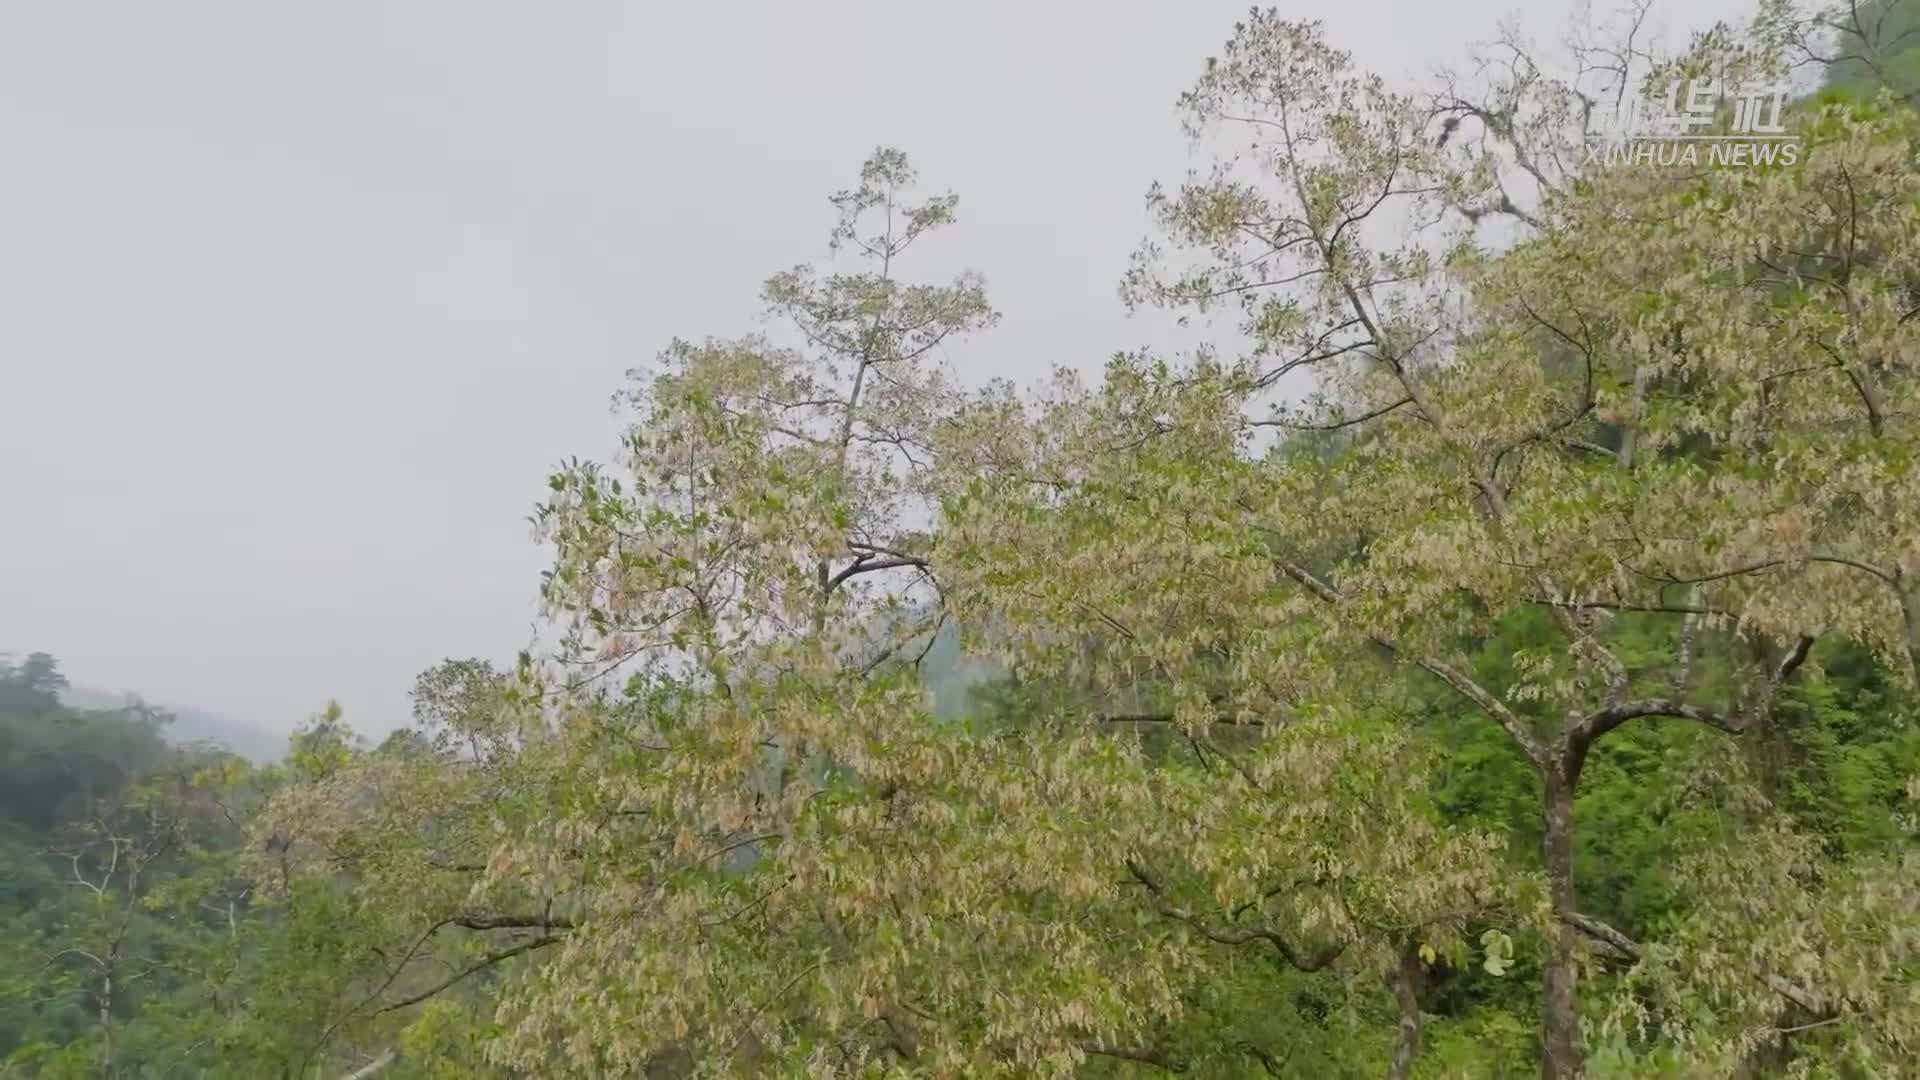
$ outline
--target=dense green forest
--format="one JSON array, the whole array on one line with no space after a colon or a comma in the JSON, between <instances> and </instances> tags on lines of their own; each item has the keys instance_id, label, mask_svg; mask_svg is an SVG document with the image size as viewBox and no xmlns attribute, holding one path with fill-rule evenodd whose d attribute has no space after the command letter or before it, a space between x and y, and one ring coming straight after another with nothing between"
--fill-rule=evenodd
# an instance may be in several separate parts
<instances>
[{"instance_id":1,"label":"dense green forest","mask_svg":"<svg viewBox=\"0 0 1920 1080\"><path fill-rule=\"evenodd\" d=\"M1888 1L1810 17L1768 2L1750 27L1716 27L1643 75L1742 83L1817 64L1826 83L1787 106L1800 160L1732 169L1581 166L1581 130L1597 99L1504 40L1478 78L1404 89L1362 72L1315 26L1254 10L1178 105L1208 164L1148 196L1156 230L1124 273L1123 299L1207 327L1216 344L1192 356L1116 355L1094 379L1065 368L1035 387L962 385L942 363L946 347L989 348L997 314L977 273L920 282L907 249L959 221L957 196L923 193L904 153L882 148L831 201L835 262L768 278L763 333L672 342L622 397L633 416L618 462L560 464L530 519L554 560L538 587L555 639L509 665L451 659L419 676L410 724L373 743L329 704L268 764L174 734L163 710L83 707L44 652L0 663L0 1077L532 1077L536 1076L1905 1077L1920 1063L1920 120L1913 107L1915 5ZM1629 24L1595 27L1585 73L1641 57Z\"/></svg>"}]
</instances>

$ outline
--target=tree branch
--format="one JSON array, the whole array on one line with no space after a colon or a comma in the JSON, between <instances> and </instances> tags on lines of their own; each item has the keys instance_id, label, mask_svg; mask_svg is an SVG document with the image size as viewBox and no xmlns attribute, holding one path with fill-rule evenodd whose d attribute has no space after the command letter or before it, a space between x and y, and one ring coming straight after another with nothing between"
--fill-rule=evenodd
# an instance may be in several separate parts
<instances>
[{"instance_id":1,"label":"tree branch","mask_svg":"<svg viewBox=\"0 0 1920 1080\"><path fill-rule=\"evenodd\" d=\"M1727 714L1667 698L1650 698L1616 704L1592 711L1581 718L1568 733L1568 745L1571 752L1582 756L1592 742L1631 719L1653 716L1673 717L1693 720L1732 734L1741 734L1755 722L1769 715L1780 687L1805 661L1815 639L1802 634L1779 661L1758 700L1746 708Z\"/></svg>"},{"instance_id":2,"label":"tree branch","mask_svg":"<svg viewBox=\"0 0 1920 1080\"><path fill-rule=\"evenodd\" d=\"M1637 963L1641 956L1640 946L1620 931L1601 921L1578 912L1562 912L1559 917L1561 921L1593 939L1607 946L1623 959Z\"/></svg>"},{"instance_id":3,"label":"tree branch","mask_svg":"<svg viewBox=\"0 0 1920 1080\"><path fill-rule=\"evenodd\" d=\"M1282 419L1256 420L1249 422L1252 427L1276 427L1294 431L1334 431L1361 424L1385 415L1414 402L1411 397L1403 397L1393 403L1372 409L1355 417L1317 422L1301 422Z\"/></svg>"},{"instance_id":4,"label":"tree branch","mask_svg":"<svg viewBox=\"0 0 1920 1080\"><path fill-rule=\"evenodd\" d=\"M443 991L474 974L518 955L562 941L563 937L555 935L548 935L529 940L489 955L477 962L426 990L377 1009L373 1015L379 1015L419 1003Z\"/></svg>"},{"instance_id":5,"label":"tree branch","mask_svg":"<svg viewBox=\"0 0 1920 1080\"><path fill-rule=\"evenodd\" d=\"M878 558L870 554L864 554L859 556L851 563L833 575L827 583L827 588L831 590L856 575L882 570L909 566L923 568L928 566L927 560L915 557L898 557Z\"/></svg>"},{"instance_id":6,"label":"tree branch","mask_svg":"<svg viewBox=\"0 0 1920 1080\"><path fill-rule=\"evenodd\" d=\"M514 928L552 930L567 930L577 928L571 920L563 917L514 915L467 915L452 919L450 924L473 930L484 930Z\"/></svg>"},{"instance_id":7,"label":"tree branch","mask_svg":"<svg viewBox=\"0 0 1920 1080\"><path fill-rule=\"evenodd\" d=\"M1113 1045L1099 1042L1082 1042L1079 1048L1085 1053L1153 1065L1170 1072L1177 1073L1184 1072L1188 1066L1184 1060L1151 1048Z\"/></svg>"},{"instance_id":8,"label":"tree branch","mask_svg":"<svg viewBox=\"0 0 1920 1080\"><path fill-rule=\"evenodd\" d=\"M1638 962L1642 955L1641 946L1622 932L1597 918L1576 912L1565 912L1559 916L1561 921L1606 946L1616 955L1633 962ZM1821 1006L1814 994L1776 974L1769 974L1763 977L1766 985L1778 995L1815 1017L1834 1017L1833 1011Z\"/></svg>"},{"instance_id":9,"label":"tree branch","mask_svg":"<svg viewBox=\"0 0 1920 1080\"><path fill-rule=\"evenodd\" d=\"M392 1048L388 1048L370 1063L343 1076L341 1080L365 1080L383 1070L397 1059L397 1051Z\"/></svg>"},{"instance_id":10,"label":"tree branch","mask_svg":"<svg viewBox=\"0 0 1920 1080\"><path fill-rule=\"evenodd\" d=\"M1129 859L1126 864L1131 875L1154 895L1157 911L1162 915L1188 924L1204 936L1217 943L1237 946L1261 940L1271 944L1289 965L1302 972L1314 972L1324 969L1340 957L1346 949L1346 943L1337 943L1324 946L1310 954L1303 954L1278 932L1265 926L1241 927L1219 927L1206 925L1195 914L1174 906L1167 900L1162 886L1143 866Z\"/></svg>"}]
</instances>

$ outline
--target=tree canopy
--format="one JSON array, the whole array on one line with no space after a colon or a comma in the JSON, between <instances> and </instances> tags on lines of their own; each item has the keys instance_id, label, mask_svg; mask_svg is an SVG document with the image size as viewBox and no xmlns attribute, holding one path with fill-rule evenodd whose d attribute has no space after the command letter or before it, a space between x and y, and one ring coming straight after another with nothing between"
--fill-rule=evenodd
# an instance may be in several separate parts
<instances>
[{"instance_id":1,"label":"tree canopy","mask_svg":"<svg viewBox=\"0 0 1920 1080\"><path fill-rule=\"evenodd\" d=\"M763 333L672 341L622 395L632 419L615 462L562 462L529 522L554 559L539 588L556 640L508 668L454 659L421 675L412 726L370 746L331 707L297 732L280 766L163 750L147 717L85 718L62 708L50 657L0 669L13 860L36 876L13 896L29 959L59 968L56 994L5 1014L13 1060L36 1075L807 1076L1897 1076L1920 1059L1920 733L1920 168L1920 117L1897 85L1904 8L1809 17L1769 2L1747 28L1714 27L1674 56L1648 56L1626 28L1579 40L1566 75L1509 38L1479 72L1408 87L1359 70L1318 24L1252 11L1178 102L1205 165L1148 193L1154 229L1123 273L1121 296L1209 331L1194 354L1123 353L1094 376L1066 366L1030 386L969 386L949 371L949 347L989 348L997 315L981 274L917 278L917 255L962 220L956 195L924 187L904 152L879 148L830 202L831 262L768 277ZM1812 61L1832 83L1789 109L1798 157L1744 165L1595 163L1581 151L1596 108L1669 79L1775 80Z\"/></svg>"}]
</instances>

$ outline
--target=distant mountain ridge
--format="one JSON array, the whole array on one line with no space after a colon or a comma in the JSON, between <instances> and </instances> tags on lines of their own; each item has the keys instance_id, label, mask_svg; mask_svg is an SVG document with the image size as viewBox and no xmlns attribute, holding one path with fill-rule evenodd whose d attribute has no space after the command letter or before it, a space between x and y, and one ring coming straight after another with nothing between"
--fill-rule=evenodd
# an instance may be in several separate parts
<instances>
[{"instance_id":1,"label":"distant mountain ridge","mask_svg":"<svg viewBox=\"0 0 1920 1080\"><path fill-rule=\"evenodd\" d=\"M60 691L61 702L67 707L82 710L115 710L142 703L166 712L174 718L161 730L166 739L173 744L208 743L220 746L257 764L263 764L278 760L287 750L287 736L197 709L150 701L135 693L114 693L91 688L72 686Z\"/></svg>"}]
</instances>

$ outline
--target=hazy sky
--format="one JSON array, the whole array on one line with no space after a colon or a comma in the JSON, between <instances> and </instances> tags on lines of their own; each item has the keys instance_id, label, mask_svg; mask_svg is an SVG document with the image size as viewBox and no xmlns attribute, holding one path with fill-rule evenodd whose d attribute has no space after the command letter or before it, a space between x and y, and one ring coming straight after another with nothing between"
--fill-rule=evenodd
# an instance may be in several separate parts
<instances>
[{"instance_id":1,"label":"hazy sky","mask_svg":"<svg viewBox=\"0 0 1920 1080\"><path fill-rule=\"evenodd\" d=\"M876 143L905 148L929 185L961 193L960 222L933 252L939 264L983 270L1004 323L961 358L964 375L1025 377L1057 362L1096 366L1113 349L1151 343L1151 325L1128 321L1114 294L1127 255L1144 233L1143 190L1189 166L1171 104L1246 9L1245 0L643 3L345 2L0 3L0 454L7 468L0 520L0 650L55 652L76 681L283 729L337 697L356 726L379 733L404 720L412 676L446 655L508 658L527 641L542 556L524 522L550 465L567 454L606 458L619 429L608 396L670 339L752 330L758 284L770 271L824 255L829 192L847 185ZM1281 5L1287 15L1320 17L1361 63L1407 78L1461 59L1515 9L1544 37L1564 26L1568 3L1355 0ZM1749 9L1743 1L1667 3L1661 17L1676 30Z\"/></svg>"}]
</instances>

